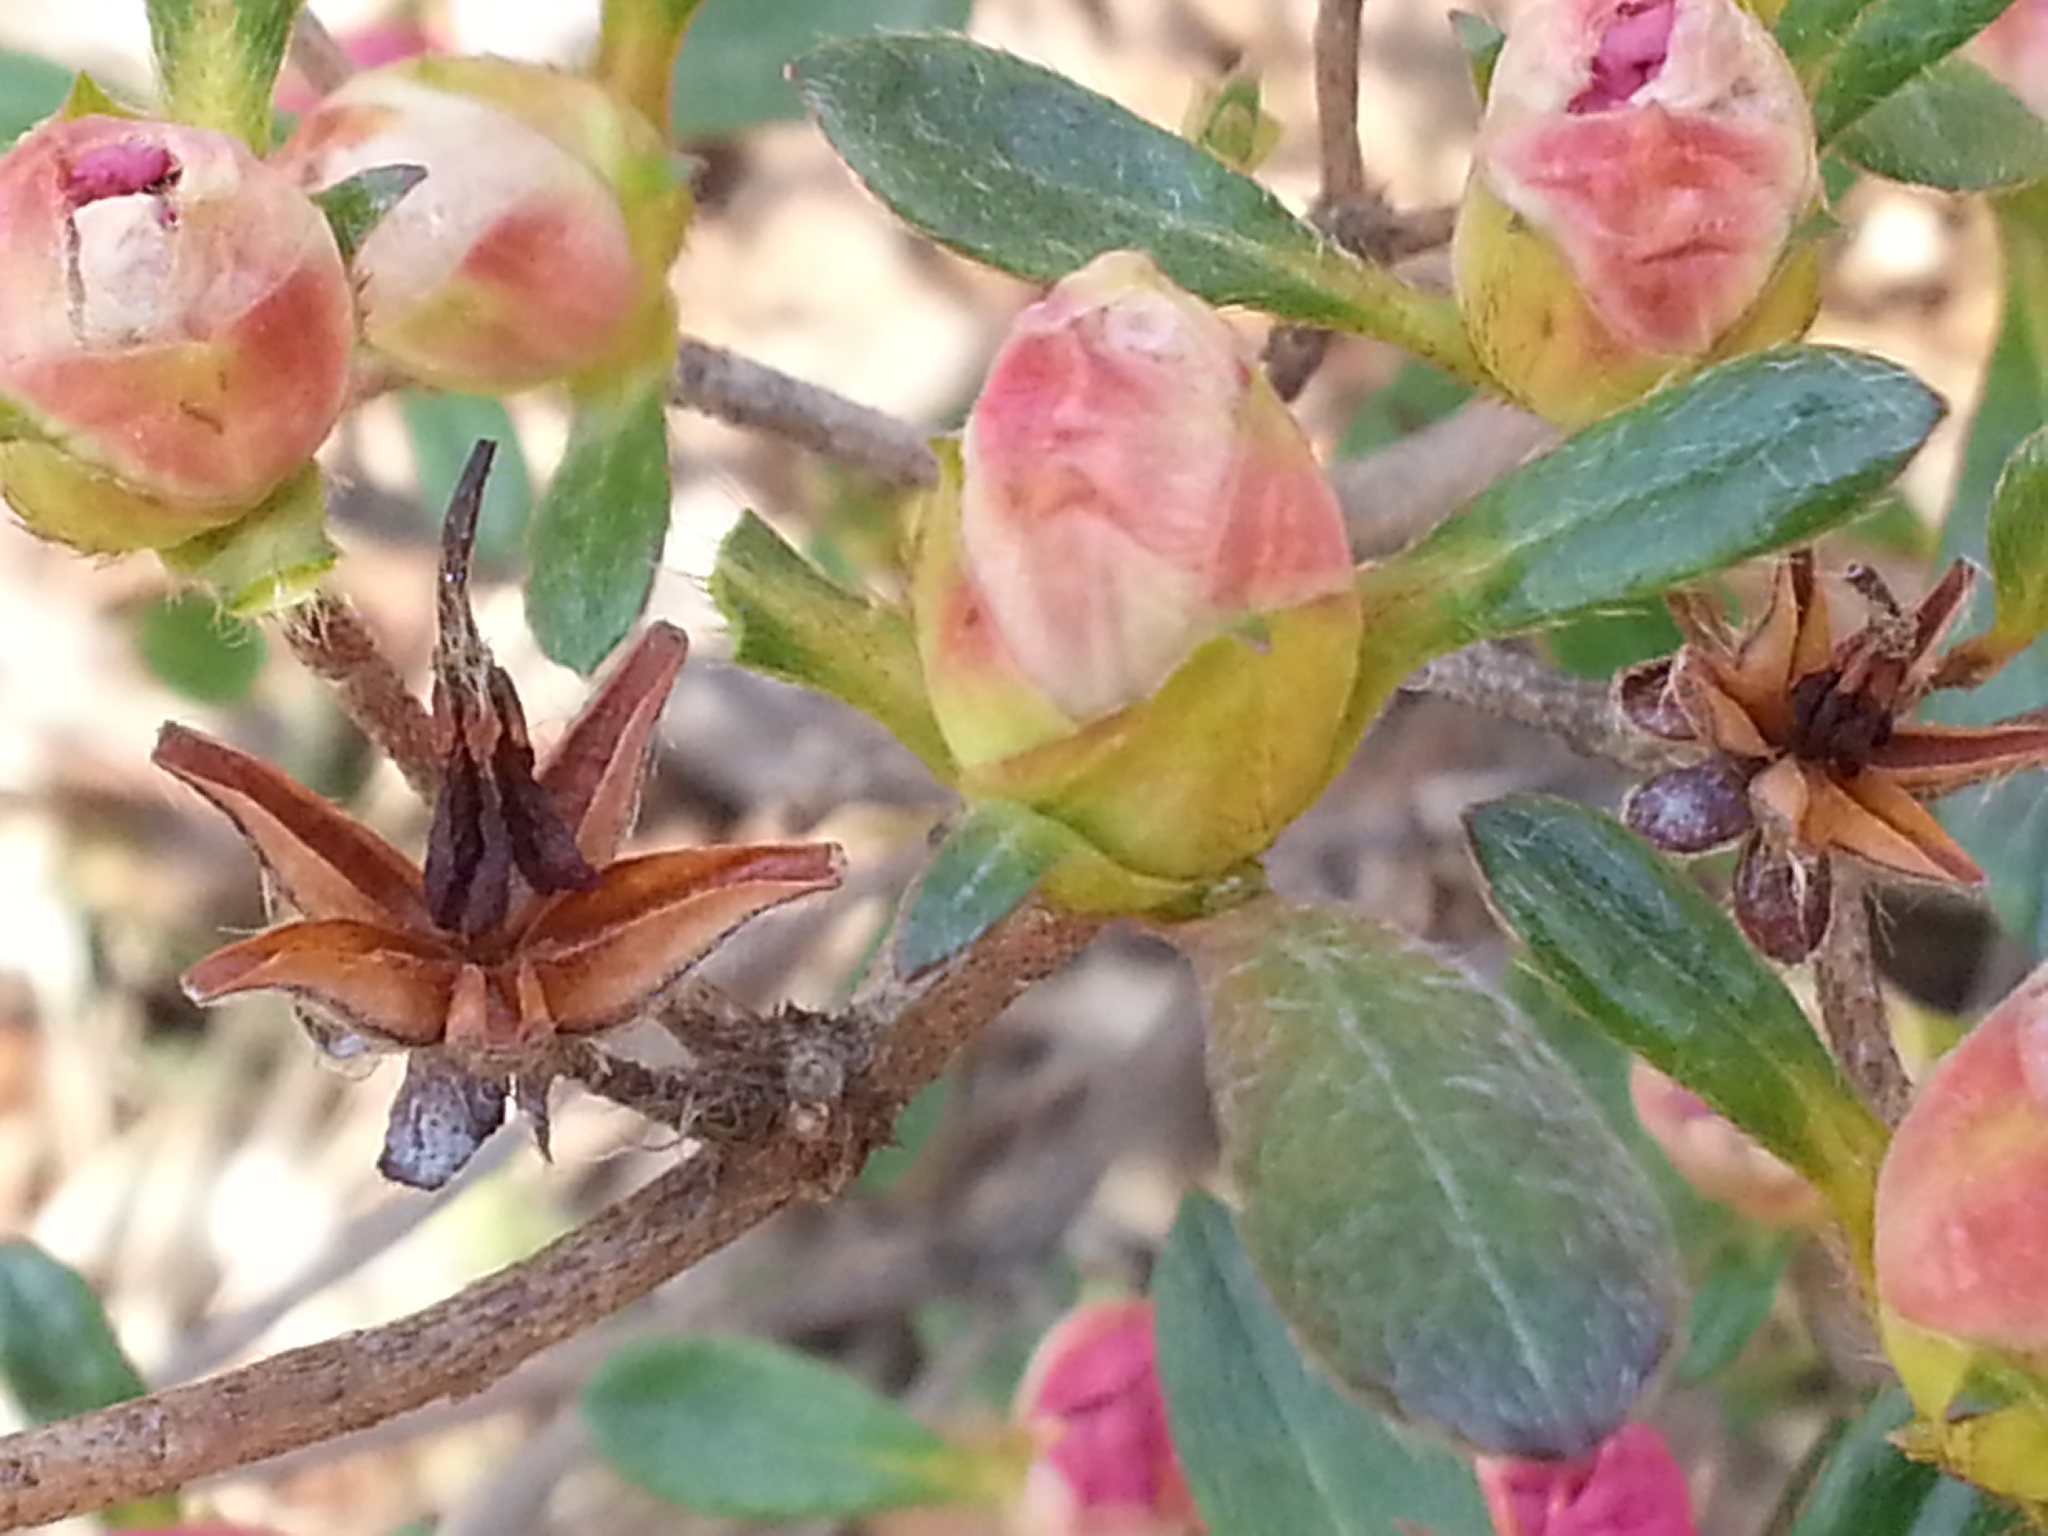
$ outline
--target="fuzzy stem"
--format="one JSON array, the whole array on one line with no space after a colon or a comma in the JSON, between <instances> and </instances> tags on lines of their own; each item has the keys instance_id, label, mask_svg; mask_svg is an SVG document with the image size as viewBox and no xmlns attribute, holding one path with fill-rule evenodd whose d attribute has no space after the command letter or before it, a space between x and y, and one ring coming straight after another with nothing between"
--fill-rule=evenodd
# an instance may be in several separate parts
<instances>
[{"instance_id":1,"label":"fuzzy stem","mask_svg":"<svg viewBox=\"0 0 2048 1536\"><path fill-rule=\"evenodd\" d=\"M282 635L297 658L314 674L335 685L344 711L390 759L417 792L431 804L440 781L440 758L431 716L383 653L359 614L345 599L324 590L283 616Z\"/></svg>"},{"instance_id":2,"label":"fuzzy stem","mask_svg":"<svg viewBox=\"0 0 2048 1536\"><path fill-rule=\"evenodd\" d=\"M1869 1107L1888 1128L1897 1126L1910 1100L1911 1087L1894 1047L1874 954L1866 874L1845 858L1832 859L1833 911L1823 939L1812 960L1823 1028L1846 1077Z\"/></svg>"}]
</instances>

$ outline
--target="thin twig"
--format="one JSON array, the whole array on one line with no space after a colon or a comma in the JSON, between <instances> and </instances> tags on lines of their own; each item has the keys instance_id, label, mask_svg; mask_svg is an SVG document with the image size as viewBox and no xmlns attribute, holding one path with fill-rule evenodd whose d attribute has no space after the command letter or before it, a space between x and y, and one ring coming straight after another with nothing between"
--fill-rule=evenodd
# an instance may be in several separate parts
<instances>
[{"instance_id":1,"label":"thin twig","mask_svg":"<svg viewBox=\"0 0 2048 1536\"><path fill-rule=\"evenodd\" d=\"M1060 967L1094 937L1100 922L1056 915L1034 906L1000 923L954 963L916 982L879 991L901 1009L830 1021L862 1047L827 1126L802 1135L780 1126L757 1140L699 1151L540 1252L406 1319L280 1354L210 1379L0 1439L0 1529L41 1523L156 1494L374 1424L431 1403L480 1391L544 1348L588 1328L796 1201L837 1190L888 1132L902 1106L942 1069L957 1047L1027 987Z\"/></svg>"},{"instance_id":2,"label":"thin twig","mask_svg":"<svg viewBox=\"0 0 2048 1536\"><path fill-rule=\"evenodd\" d=\"M686 339L679 346L669 402L747 428L771 433L818 453L868 471L892 485L916 489L937 483L938 465L917 428L833 392L707 343Z\"/></svg>"},{"instance_id":3,"label":"thin twig","mask_svg":"<svg viewBox=\"0 0 2048 1536\"><path fill-rule=\"evenodd\" d=\"M1334 207L1360 202L1369 194L1357 127L1362 0L1319 0L1313 36L1314 72L1322 203Z\"/></svg>"},{"instance_id":4,"label":"thin twig","mask_svg":"<svg viewBox=\"0 0 2048 1536\"><path fill-rule=\"evenodd\" d=\"M325 96L346 82L355 72L355 65L343 47L309 8L302 6L294 20L289 43L290 60L318 95Z\"/></svg>"},{"instance_id":5,"label":"thin twig","mask_svg":"<svg viewBox=\"0 0 2048 1536\"><path fill-rule=\"evenodd\" d=\"M431 804L439 784L441 755L437 748L431 716L384 653L358 612L344 598L324 590L290 611L282 621L282 634L293 653L311 672L335 685L345 712L390 759L417 792Z\"/></svg>"},{"instance_id":6,"label":"thin twig","mask_svg":"<svg viewBox=\"0 0 2048 1536\"><path fill-rule=\"evenodd\" d=\"M1606 759L1636 771L1663 768L1674 760L1671 747L1634 729L1613 705L1605 685L1564 676L1533 657L1498 643L1482 642L1425 665L1402 684L1402 691L1447 699L1503 719L1551 733L1582 755Z\"/></svg>"},{"instance_id":7,"label":"thin twig","mask_svg":"<svg viewBox=\"0 0 2048 1536\"><path fill-rule=\"evenodd\" d=\"M1365 559L1383 558L1435 526L1502 476L1558 442L1557 430L1537 417L1497 399L1482 397L1370 454L1331 465L1329 475L1350 529L1354 553Z\"/></svg>"},{"instance_id":8,"label":"thin twig","mask_svg":"<svg viewBox=\"0 0 2048 1536\"><path fill-rule=\"evenodd\" d=\"M1888 1126L1896 1126L1910 1101L1911 1087L1894 1047L1873 948L1867 876L1847 858L1831 860L1834 910L1822 942L1813 955L1814 977L1823 1027L1842 1070L1869 1107Z\"/></svg>"}]
</instances>

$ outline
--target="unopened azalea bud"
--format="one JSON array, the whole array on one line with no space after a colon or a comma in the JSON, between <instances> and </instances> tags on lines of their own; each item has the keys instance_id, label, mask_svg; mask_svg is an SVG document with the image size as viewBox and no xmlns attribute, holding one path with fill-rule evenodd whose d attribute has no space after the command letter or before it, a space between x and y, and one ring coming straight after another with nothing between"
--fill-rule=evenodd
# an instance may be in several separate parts
<instances>
[{"instance_id":1,"label":"unopened azalea bud","mask_svg":"<svg viewBox=\"0 0 2048 1536\"><path fill-rule=\"evenodd\" d=\"M1333 774L1362 626L1342 514L1304 436L1221 317L1165 279L1142 253L1102 255L1019 317L970 416L959 456L920 517L913 600L930 702L969 796L1021 801L1063 822L1125 869L1174 882L1212 879L1265 848Z\"/></svg>"},{"instance_id":2,"label":"unopened azalea bud","mask_svg":"<svg viewBox=\"0 0 2048 1536\"><path fill-rule=\"evenodd\" d=\"M1817 252L1794 234L1814 207L1818 186L1813 122L1799 82L1772 37L1737 0L1535 0L1520 13L1497 62L1454 242L1455 284L1474 346L1500 385L1534 411L1566 425L1580 425L1712 360L1796 337L1810 321L1817 302Z\"/></svg>"},{"instance_id":3,"label":"unopened azalea bud","mask_svg":"<svg viewBox=\"0 0 2048 1536\"><path fill-rule=\"evenodd\" d=\"M1879 1297L1889 1312L1911 1324L2048 1365L2048 972L2035 972L1938 1063L1893 1137L1877 1189L1875 1263Z\"/></svg>"},{"instance_id":4,"label":"unopened azalea bud","mask_svg":"<svg viewBox=\"0 0 2048 1536\"><path fill-rule=\"evenodd\" d=\"M1039 1342L1016 1397L1015 1415L1046 1447L1031 1469L1013 1523L1021 1536L1199 1536L1202 1528L1174 1449L1156 1368L1152 1304L1144 1299L1088 1304L1071 1313Z\"/></svg>"},{"instance_id":5,"label":"unopened azalea bud","mask_svg":"<svg viewBox=\"0 0 2048 1536\"><path fill-rule=\"evenodd\" d=\"M321 214L294 184L227 134L178 125L89 116L44 124L0 159L0 409L8 428L0 448L0 486L17 512L37 532L95 551L168 547L244 516L299 469L329 433L345 402L354 320L350 288L337 247Z\"/></svg>"},{"instance_id":6,"label":"unopened azalea bud","mask_svg":"<svg viewBox=\"0 0 2048 1536\"><path fill-rule=\"evenodd\" d=\"M1484 1457L1475 1467L1497 1536L1694 1536L1695 1528L1685 1477L1655 1429L1633 1422L1620 1428L1589 1456L1572 1461Z\"/></svg>"},{"instance_id":7,"label":"unopened azalea bud","mask_svg":"<svg viewBox=\"0 0 2048 1536\"><path fill-rule=\"evenodd\" d=\"M1768 1226L1805 1226L1822 1218L1826 1205L1814 1186L1687 1090L1640 1059L1631 1068L1630 1094L1638 1120L1680 1174L1702 1194Z\"/></svg>"},{"instance_id":8,"label":"unopened azalea bud","mask_svg":"<svg viewBox=\"0 0 2048 1536\"><path fill-rule=\"evenodd\" d=\"M305 116L279 160L309 190L322 190L378 165L420 165L427 177L378 222L354 256L367 344L400 371L436 387L500 394L565 378L673 346L666 306L666 274L681 240L690 203L655 127L593 82L542 67L498 59L421 57L355 76Z\"/></svg>"},{"instance_id":9,"label":"unopened azalea bud","mask_svg":"<svg viewBox=\"0 0 2048 1536\"><path fill-rule=\"evenodd\" d=\"M1995 1492L2034 1502L2048 1496L2048 1324L2048 969L2030 976L1936 1066L1896 1131L1878 1180L1875 1215L1874 1271L1884 1345L1924 1422L1909 1433L1908 1448Z\"/></svg>"}]
</instances>

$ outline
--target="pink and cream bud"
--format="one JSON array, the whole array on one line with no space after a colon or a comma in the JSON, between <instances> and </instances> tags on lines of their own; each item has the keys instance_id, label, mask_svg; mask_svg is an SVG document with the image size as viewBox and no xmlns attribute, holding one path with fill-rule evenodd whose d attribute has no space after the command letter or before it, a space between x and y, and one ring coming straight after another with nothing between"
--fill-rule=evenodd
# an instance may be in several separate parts
<instances>
[{"instance_id":1,"label":"pink and cream bud","mask_svg":"<svg viewBox=\"0 0 2048 1536\"><path fill-rule=\"evenodd\" d=\"M1086 1305L1069 1314L1039 1343L1017 1394L1014 1414L1045 1448L1030 1470L1012 1523L1019 1536L1200 1536L1202 1527L1174 1448L1156 1368L1152 1303L1137 1299Z\"/></svg>"},{"instance_id":2,"label":"pink and cream bud","mask_svg":"<svg viewBox=\"0 0 2048 1536\"><path fill-rule=\"evenodd\" d=\"M1659 1434L1647 1425L1633 1422L1620 1428L1589 1456L1573 1461L1480 1457L1476 1469L1496 1536L1696 1536L1686 1479Z\"/></svg>"},{"instance_id":3,"label":"pink and cream bud","mask_svg":"<svg viewBox=\"0 0 2048 1536\"><path fill-rule=\"evenodd\" d=\"M2048 1370L2048 972L2035 972L1938 1064L1896 1132L1877 1185L1875 1261L1878 1295L1889 1314L1921 1330L1996 1349Z\"/></svg>"},{"instance_id":4,"label":"pink and cream bud","mask_svg":"<svg viewBox=\"0 0 2048 1536\"><path fill-rule=\"evenodd\" d=\"M1795 234L1814 206L1818 188L1813 124L1801 86L1775 41L1737 0L1536 0L1521 13L1498 58L1454 246L1455 283L1475 347L1504 388L1542 415L1576 426L1713 360L1796 336L1811 319L1817 294L1814 251Z\"/></svg>"},{"instance_id":5,"label":"pink and cream bud","mask_svg":"<svg viewBox=\"0 0 2048 1536\"><path fill-rule=\"evenodd\" d=\"M14 420L0 452L0 487L23 520L41 534L93 550L164 548L243 517L300 469L328 435L346 400L354 320L352 291L323 216L287 177L256 160L230 135L179 125L90 116L44 124L0 160L0 399Z\"/></svg>"},{"instance_id":6,"label":"pink and cream bud","mask_svg":"<svg viewBox=\"0 0 2048 1536\"><path fill-rule=\"evenodd\" d=\"M1326 783L1353 674L1361 621L1342 513L1307 441L1221 317L1167 281L1140 252L1102 255L1020 316L994 362L950 474L920 519L913 603L930 702L969 794L1016 799L1059 817L1124 866L1167 879L1209 878L1259 851Z\"/></svg>"},{"instance_id":7,"label":"pink and cream bud","mask_svg":"<svg viewBox=\"0 0 2048 1536\"><path fill-rule=\"evenodd\" d=\"M1817 1190L1802 1176L1766 1150L1682 1086L1639 1059L1631 1067L1630 1095L1639 1123L1679 1173L1701 1194L1765 1225L1795 1227L1811 1225L1826 1216L1826 1204Z\"/></svg>"},{"instance_id":8,"label":"pink and cream bud","mask_svg":"<svg viewBox=\"0 0 2048 1536\"><path fill-rule=\"evenodd\" d=\"M664 144L650 124L593 82L537 66L492 59L422 57L356 76L310 111L279 155L280 163L310 191L323 190L375 166L420 165L427 175L370 233L354 257L366 343L409 377L438 387L503 394L622 363L659 342L670 345L665 276L681 240L690 204Z\"/></svg>"}]
</instances>

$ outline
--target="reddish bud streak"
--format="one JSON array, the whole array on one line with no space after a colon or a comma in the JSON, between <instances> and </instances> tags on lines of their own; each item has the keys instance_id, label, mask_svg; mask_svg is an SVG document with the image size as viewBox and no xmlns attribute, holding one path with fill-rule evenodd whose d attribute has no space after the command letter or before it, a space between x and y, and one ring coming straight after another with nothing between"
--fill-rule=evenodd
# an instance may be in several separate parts
<instances>
[{"instance_id":1,"label":"reddish bud streak","mask_svg":"<svg viewBox=\"0 0 2048 1536\"><path fill-rule=\"evenodd\" d=\"M1592 79L1588 86L1567 105L1569 113L1582 114L1624 107L1664 65L1676 12L1676 0L1627 0L1607 27L1592 62Z\"/></svg>"},{"instance_id":2,"label":"reddish bud streak","mask_svg":"<svg viewBox=\"0 0 2048 1536\"><path fill-rule=\"evenodd\" d=\"M74 210L105 199L141 194L159 195L175 184L181 170L175 157L165 147L135 138L89 150L65 168L64 196Z\"/></svg>"}]
</instances>

